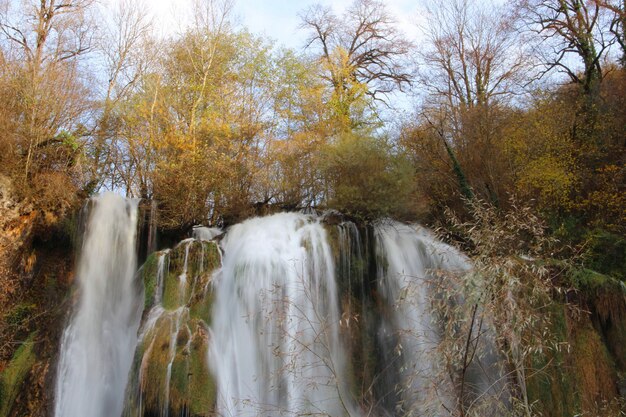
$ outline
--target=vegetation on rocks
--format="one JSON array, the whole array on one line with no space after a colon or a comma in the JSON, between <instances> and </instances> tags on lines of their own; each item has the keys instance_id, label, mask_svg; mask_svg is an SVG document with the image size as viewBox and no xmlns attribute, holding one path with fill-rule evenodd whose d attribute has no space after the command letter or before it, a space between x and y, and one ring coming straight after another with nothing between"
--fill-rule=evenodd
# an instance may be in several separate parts
<instances>
[{"instance_id":1,"label":"vegetation on rocks","mask_svg":"<svg viewBox=\"0 0 626 417\"><path fill-rule=\"evenodd\" d=\"M165 412L176 415L182 414L197 417L213 415L216 401L216 386L208 368L207 355L209 343L209 320L212 303L212 274L220 265L221 258L216 243L191 239L183 241L173 249L151 254L141 268L141 277L144 283L145 303L142 325L140 329L141 338L136 352L127 393L125 416L158 415Z\"/></svg>"}]
</instances>

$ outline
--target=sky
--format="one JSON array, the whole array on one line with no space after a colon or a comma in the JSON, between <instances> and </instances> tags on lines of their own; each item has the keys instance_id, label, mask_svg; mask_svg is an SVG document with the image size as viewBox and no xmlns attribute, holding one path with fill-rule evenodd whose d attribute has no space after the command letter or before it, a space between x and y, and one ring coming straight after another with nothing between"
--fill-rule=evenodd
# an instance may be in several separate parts
<instances>
[{"instance_id":1,"label":"sky","mask_svg":"<svg viewBox=\"0 0 626 417\"><path fill-rule=\"evenodd\" d=\"M296 49L303 47L306 35L304 31L298 28L300 21L298 14L312 5L318 3L329 6L339 13L345 9L353 0L235 0L235 7L233 13L236 22L247 28L253 33L266 36L275 40L277 44ZM148 2L162 33L175 32L181 17L188 8L190 0L153 0ZM410 37L414 39L419 32L416 23L419 19L418 2L414 0L389 0L385 2L388 10L398 20L398 27Z\"/></svg>"}]
</instances>

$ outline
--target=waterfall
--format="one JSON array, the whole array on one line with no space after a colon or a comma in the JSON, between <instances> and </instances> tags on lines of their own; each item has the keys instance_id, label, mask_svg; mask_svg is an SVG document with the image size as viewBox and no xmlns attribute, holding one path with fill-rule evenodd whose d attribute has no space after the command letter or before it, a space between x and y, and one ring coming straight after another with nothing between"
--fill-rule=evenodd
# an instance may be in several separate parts
<instances>
[{"instance_id":1,"label":"waterfall","mask_svg":"<svg viewBox=\"0 0 626 417\"><path fill-rule=\"evenodd\" d=\"M216 285L210 355L210 360L218 388L218 413L229 416L288 415L325 415L338 416L355 413L344 388L345 360L339 337L339 306L332 251L324 228L318 219L312 216L292 213L284 213L268 217L251 219L230 229L222 242L224 252L222 273Z\"/></svg>"},{"instance_id":2,"label":"waterfall","mask_svg":"<svg viewBox=\"0 0 626 417\"><path fill-rule=\"evenodd\" d=\"M79 288L79 301L62 337L56 383L55 402L55 417L109 417L121 415L124 398L124 391L135 348L143 298L142 289L138 288L134 280L136 268L136 244L137 202L108 193L92 199L87 227L77 268L77 277Z\"/></svg>"},{"instance_id":3,"label":"waterfall","mask_svg":"<svg viewBox=\"0 0 626 417\"><path fill-rule=\"evenodd\" d=\"M464 274L471 270L468 258L421 227L386 220L367 226L313 214L285 213L250 219L227 230L196 228L192 238L181 241L174 249L151 253L135 278L135 237L136 203L109 194L94 199L78 268L80 299L62 339L56 391L56 416L132 417L193 415L256 416L442 416L460 404L477 403L505 391L501 374L493 365L497 360L487 319L482 333L485 347L463 375L468 386L458 394L458 370L446 363L439 350L443 334L441 319L433 315L433 301L438 298L437 286L452 275ZM446 298L446 302L463 303L462 298ZM445 285L459 285L454 278ZM143 307L143 323L138 326Z\"/></svg>"},{"instance_id":4,"label":"waterfall","mask_svg":"<svg viewBox=\"0 0 626 417\"><path fill-rule=\"evenodd\" d=\"M399 392L403 409L412 411L407 415L446 415L445 411L439 407L444 406L450 410L455 408L454 390L449 381L449 374L438 371L439 361L437 351L440 335L432 313L431 301L435 295L433 289L441 271L463 273L471 269L467 258L455 249L442 243L421 227L415 227L387 220L379 223L375 229L377 257L385 261L377 263L378 288L383 299L393 307L390 319L380 327L378 337L382 339L382 345L386 347L385 357L396 357L400 361ZM436 397L436 401L428 400Z\"/></svg>"}]
</instances>

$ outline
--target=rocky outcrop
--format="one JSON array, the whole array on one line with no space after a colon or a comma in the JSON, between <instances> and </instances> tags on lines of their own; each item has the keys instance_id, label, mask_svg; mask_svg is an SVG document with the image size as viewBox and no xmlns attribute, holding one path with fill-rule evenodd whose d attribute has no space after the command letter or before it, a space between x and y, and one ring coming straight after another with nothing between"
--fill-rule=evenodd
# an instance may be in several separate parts
<instances>
[{"instance_id":1,"label":"rocky outcrop","mask_svg":"<svg viewBox=\"0 0 626 417\"><path fill-rule=\"evenodd\" d=\"M208 367L208 348L210 341L209 320L213 294L212 283L213 275L220 264L221 255L216 243L188 238L172 249L154 253L150 256L140 270L145 289L145 305L143 322L140 329L139 342L127 392L125 416L180 415L195 417L214 415L216 396L215 384Z\"/></svg>"},{"instance_id":2,"label":"rocky outcrop","mask_svg":"<svg viewBox=\"0 0 626 417\"><path fill-rule=\"evenodd\" d=\"M63 301L68 298L74 255L72 240L76 223L72 216L60 217L53 213L36 210L29 204L18 199L11 182L7 177L0 176L0 307L0 398L0 417L17 416L49 416L52 402L52 376L61 332L68 304Z\"/></svg>"}]
</instances>

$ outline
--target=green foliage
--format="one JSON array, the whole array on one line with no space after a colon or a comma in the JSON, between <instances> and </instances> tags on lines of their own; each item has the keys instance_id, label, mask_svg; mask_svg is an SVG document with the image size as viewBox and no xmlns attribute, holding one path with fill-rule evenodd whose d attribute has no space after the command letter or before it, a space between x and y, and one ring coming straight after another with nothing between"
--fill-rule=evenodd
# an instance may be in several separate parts
<instances>
[{"instance_id":1,"label":"green foliage","mask_svg":"<svg viewBox=\"0 0 626 417\"><path fill-rule=\"evenodd\" d=\"M37 307L35 304L29 303L22 303L15 306L6 314L5 319L8 325L13 326L21 326L24 322L30 318L32 314L36 311Z\"/></svg>"},{"instance_id":2,"label":"green foliage","mask_svg":"<svg viewBox=\"0 0 626 417\"><path fill-rule=\"evenodd\" d=\"M585 238L586 242L585 252L586 264L589 268L604 274L611 275L626 282L626 237L619 235L600 229L594 229L586 234Z\"/></svg>"},{"instance_id":3,"label":"green foliage","mask_svg":"<svg viewBox=\"0 0 626 417\"><path fill-rule=\"evenodd\" d=\"M63 144L64 145L68 147L73 151L77 151L80 147L80 144L77 138L71 133L65 130L63 130L57 135L57 139L61 140Z\"/></svg>"},{"instance_id":4,"label":"green foliage","mask_svg":"<svg viewBox=\"0 0 626 417\"><path fill-rule=\"evenodd\" d=\"M344 134L335 143L329 144L321 157L320 165L326 182L328 197L328 206L362 219L369 220L389 216L402 217L409 212L414 188L412 167L403 156L394 154L389 146L382 139L354 134Z\"/></svg>"},{"instance_id":5,"label":"green foliage","mask_svg":"<svg viewBox=\"0 0 626 417\"><path fill-rule=\"evenodd\" d=\"M0 375L0 417L8 417L14 402L18 394L22 390L22 386L36 360L34 349L34 340L37 334L33 332L20 346L15 352L9 364Z\"/></svg>"}]
</instances>

